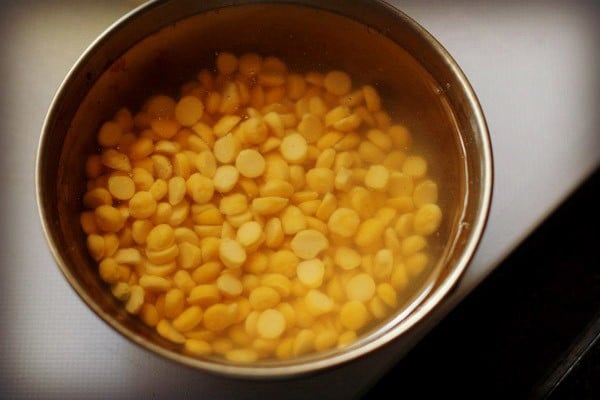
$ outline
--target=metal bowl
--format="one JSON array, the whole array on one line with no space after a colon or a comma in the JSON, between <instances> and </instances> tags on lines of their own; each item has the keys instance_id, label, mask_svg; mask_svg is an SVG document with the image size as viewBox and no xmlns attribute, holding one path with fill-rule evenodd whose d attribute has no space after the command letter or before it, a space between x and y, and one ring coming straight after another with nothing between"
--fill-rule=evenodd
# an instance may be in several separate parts
<instances>
[{"instance_id":1,"label":"metal bowl","mask_svg":"<svg viewBox=\"0 0 600 400\"><path fill-rule=\"evenodd\" d=\"M38 150L37 167L37 200L46 238L57 264L74 290L97 315L128 339L146 349L179 363L207 371L242 377L284 377L313 372L345 363L383 346L407 332L446 297L464 272L480 240L489 211L492 187L492 156L486 123L475 93L455 61L431 35L405 14L381 1L364 2L337 0L323 2L316 0L268 1L234 0L174 0L150 3L135 10L113 25L89 47L70 72L60 88L47 115ZM95 149L95 133L99 125L124 104L135 110L142 100L157 92L173 93L180 83L194 76L200 67L211 64L216 52L225 49L233 52L254 51L279 56L297 68L325 69L332 68L345 69L358 80L376 85L386 100L385 104L394 118L403 122L415 133L417 147L422 143L435 161L430 171L440 184L440 202L447 215L438 236L440 243L439 262L433 266L414 294L397 313L365 334L351 346L286 361L259 362L254 365L234 365L221 360L192 358L180 352L133 316L128 315L99 278L95 264L88 254L79 221L82 194L85 188L84 161Z\"/></svg>"}]
</instances>

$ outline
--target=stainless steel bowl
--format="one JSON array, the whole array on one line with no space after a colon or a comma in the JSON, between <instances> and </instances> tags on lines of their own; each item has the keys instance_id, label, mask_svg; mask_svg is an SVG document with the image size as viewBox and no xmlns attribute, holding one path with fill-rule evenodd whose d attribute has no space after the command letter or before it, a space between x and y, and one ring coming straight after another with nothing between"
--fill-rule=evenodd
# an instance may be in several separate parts
<instances>
[{"instance_id":1,"label":"stainless steel bowl","mask_svg":"<svg viewBox=\"0 0 600 400\"><path fill-rule=\"evenodd\" d=\"M113 328L138 345L176 362L207 371L242 377L278 377L298 375L342 364L383 346L402 335L420 321L446 297L464 272L480 240L489 210L492 187L492 156L486 123L475 93L455 61L431 35L405 14L381 1L299 0L262 2L249 0L172 0L146 4L119 20L92 44L75 65L61 86L48 113L40 140L37 163L37 200L46 238L58 265L75 291L92 310ZM420 288L396 314L364 335L348 347L286 361L263 362L248 366L230 364L224 361L192 358L183 354L134 317L127 314L98 277L94 263L88 255L79 222L82 194L85 187L84 160L95 148L95 133L99 125L124 104L135 109L143 99L156 92L170 92L204 65L212 63L215 52L226 49L235 52L252 51L278 55L297 68L325 69L331 67L345 69L359 80L377 85L394 117L406 123L416 135L418 143L428 142L426 148L436 160L431 172L440 183L442 205L447 215L438 237L444 245L440 253L440 260L421 283Z\"/></svg>"}]
</instances>

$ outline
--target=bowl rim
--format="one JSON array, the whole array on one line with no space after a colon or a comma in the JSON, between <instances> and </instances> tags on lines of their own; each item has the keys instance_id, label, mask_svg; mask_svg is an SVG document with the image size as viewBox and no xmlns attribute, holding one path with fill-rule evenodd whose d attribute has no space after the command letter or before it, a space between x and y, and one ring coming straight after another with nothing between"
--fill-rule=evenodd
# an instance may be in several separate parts
<instances>
[{"instance_id":1,"label":"bowl rim","mask_svg":"<svg viewBox=\"0 0 600 400\"><path fill-rule=\"evenodd\" d=\"M373 6L383 8L396 19L410 26L416 33L425 39L437 55L444 59L450 71L456 78L473 113L473 119L480 133L481 170L483 171L481 194L481 209L470 227L471 235L454 268L436 288L433 293L429 293L402 321L375 338L349 351L337 353L330 357L304 361L295 364L271 366L224 364L188 357L160 346L129 330L112 316L103 311L71 273L57 246L54 238L50 232L47 212L44 206L42 161L50 132L50 126L59 104L71 81L94 53L117 30L152 8L161 4L161 0L153 0L137 7L119 18L99 35L86 49L73 65L61 83L51 103L43 123L36 156L35 174L36 202L44 236L55 262L74 291L98 317L126 338L152 354L159 355L172 362L199 370L226 376L244 378L283 378L310 374L333 367L337 367L364 356L390 343L412 329L426 318L455 288L471 261L479 245L489 218L492 199L494 176L493 156L488 126L480 103L471 84L457 62L437 39L416 21L399 9L383 0L372 0ZM219 7L208 7L204 12L223 7L259 4L272 4L295 5L336 13L328 8L320 8L313 2L302 2L302 0L287 0L245 1L224 2ZM365 23L338 12L338 14L365 26Z\"/></svg>"}]
</instances>

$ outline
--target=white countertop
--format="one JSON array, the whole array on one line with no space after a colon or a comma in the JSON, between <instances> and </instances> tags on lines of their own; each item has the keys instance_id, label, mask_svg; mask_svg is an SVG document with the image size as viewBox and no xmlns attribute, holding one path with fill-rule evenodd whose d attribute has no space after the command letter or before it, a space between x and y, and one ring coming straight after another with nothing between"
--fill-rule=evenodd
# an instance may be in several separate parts
<instances>
[{"instance_id":1,"label":"white countertop","mask_svg":"<svg viewBox=\"0 0 600 400\"><path fill-rule=\"evenodd\" d=\"M55 91L73 63L95 37L135 5L136 1L41 1L0 2L1 61L0 136L3 154L0 158L1 205L0 283L0 398L84 399L93 398L248 398L353 398L366 389L500 263L578 184L600 165L600 54L598 48L600 7L591 2L498 2L392 1L396 5L424 26L450 51L466 73L480 99L490 129L495 160L495 187L489 224L475 258L459 286L444 306L409 336L366 359L315 377L289 382L235 382L181 367L152 355L124 339L88 310L57 269L42 235L34 193L34 160L43 120Z\"/></svg>"}]
</instances>

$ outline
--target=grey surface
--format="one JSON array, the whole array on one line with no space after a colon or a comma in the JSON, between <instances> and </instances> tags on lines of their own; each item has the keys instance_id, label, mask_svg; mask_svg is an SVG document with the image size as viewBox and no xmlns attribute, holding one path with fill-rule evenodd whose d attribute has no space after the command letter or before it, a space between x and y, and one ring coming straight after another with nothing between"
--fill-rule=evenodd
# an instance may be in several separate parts
<instances>
[{"instance_id":1,"label":"grey surface","mask_svg":"<svg viewBox=\"0 0 600 400\"><path fill-rule=\"evenodd\" d=\"M495 158L496 180L491 216L482 244L459 288L443 307L409 336L364 360L325 374L291 382L234 382L174 365L131 344L109 328L80 301L55 266L42 235L34 197L34 159L44 115L61 80L86 46L116 19L135 5L135 1L63 1L0 2L0 47L1 51L0 140L1 225L0 260L0 398L182 398L202 396L209 398L254 398L263 397L307 398L352 398L364 390L472 289L600 163L599 100L599 8L591 2L536 2L518 3L414 1L393 2L428 29L455 57L477 91L489 124Z\"/></svg>"}]
</instances>

